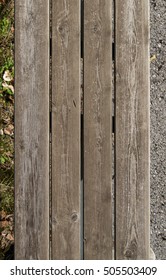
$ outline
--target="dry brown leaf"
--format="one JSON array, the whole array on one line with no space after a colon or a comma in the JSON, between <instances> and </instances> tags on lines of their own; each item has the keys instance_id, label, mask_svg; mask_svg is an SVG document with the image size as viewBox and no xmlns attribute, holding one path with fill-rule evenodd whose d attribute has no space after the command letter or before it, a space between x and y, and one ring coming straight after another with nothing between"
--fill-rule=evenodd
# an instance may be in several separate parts
<instances>
[{"instance_id":1,"label":"dry brown leaf","mask_svg":"<svg viewBox=\"0 0 166 280\"><path fill-rule=\"evenodd\" d=\"M9 224L8 221L0 221L0 228L6 228L8 225Z\"/></svg>"},{"instance_id":2,"label":"dry brown leaf","mask_svg":"<svg viewBox=\"0 0 166 280\"><path fill-rule=\"evenodd\" d=\"M12 25L11 30L11 32L14 33L14 27Z\"/></svg>"},{"instance_id":3,"label":"dry brown leaf","mask_svg":"<svg viewBox=\"0 0 166 280\"><path fill-rule=\"evenodd\" d=\"M4 133L7 135L13 135L14 126L11 124L6 128L4 128Z\"/></svg>"},{"instance_id":4,"label":"dry brown leaf","mask_svg":"<svg viewBox=\"0 0 166 280\"><path fill-rule=\"evenodd\" d=\"M6 214L3 210L1 211L0 212L0 219L1 221L5 219L6 215Z\"/></svg>"},{"instance_id":5,"label":"dry brown leaf","mask_svg":"<svg viewBox=\"0 0 166 280\"><path fill-rule=\"evenodd\" d=\"M8 235L7 233L6 239L11 240L9 241L13 241L14 240L13 236L9 233Z\"/></svg>"}]
</instances>

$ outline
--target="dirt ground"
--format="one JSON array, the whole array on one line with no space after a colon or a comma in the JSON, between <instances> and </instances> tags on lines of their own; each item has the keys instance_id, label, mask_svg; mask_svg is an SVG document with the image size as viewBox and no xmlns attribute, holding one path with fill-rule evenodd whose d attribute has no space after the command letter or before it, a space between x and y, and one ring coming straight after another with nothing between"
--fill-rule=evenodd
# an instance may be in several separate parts
<instances>
[{"instance_id":1,"label":"dirt ground","mask_svg":"<svg viewBox=\"0 0 166 280\"><path fill-rule=\"evenodd\" d=\"M152 247L157 259L166 259L166 0L150 0L151 16L151 84L151 247Z\"/></svg>"}]
</instances>

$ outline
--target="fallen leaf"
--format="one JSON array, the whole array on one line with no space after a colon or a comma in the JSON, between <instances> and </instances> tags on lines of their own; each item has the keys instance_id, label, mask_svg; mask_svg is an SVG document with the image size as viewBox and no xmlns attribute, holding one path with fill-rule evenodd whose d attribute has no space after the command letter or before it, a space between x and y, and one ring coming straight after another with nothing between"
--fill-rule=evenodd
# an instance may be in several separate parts
<instances>
[{"instance_id":1,"label":"fallen leaf","mask_svg":"<svg viewBox=\"0 0 166 280\"><path fill-rule=\"evenodd\" d=\"M0 135L3 135L4 134L3 129L0 129Z\"/></svg>"},{"instance_id":2,"label":"fallen leaf","mask_svg":"<svg viewBox=\"0 0 166 280\"><path fill-rule=\"evenodd\" d=\"M9 85L5 82L6 83L2 83L2 85L5 89L9 89L13 92L11 93L14 93L14 89L13 85Z\"/></svg>"},{"instance_id":3,"label":"fallen leaf","mask_svg":"<svg viewBox=\"0 0 166 280\"><path fill-rule=\"evenodd\" d=\"M156 55L154 55L150 58L150 62L154 61L155 59L156 61Z\"/></svg>"},{"instance_id":4,"label":"fallen leaf","mask_svg":"<svg viewBox=\"0 0 166 280\"><path fill-rule=\"evenodd\" d=\"M8 221L0 221L0 228L6 228L8 225L9 224Z\"/></svg>"},{"instance_id":5,"label":"fallen leaf","mask_svg":"<svg viewBox=\"0 0 166 280\"><path fill-rule=\"evenodd\" d=\"M8 116L7 118L3 118L3 123L8 124L10 122L10 118Z\"/></svg>"},{"instance_id":6,"label":"fallen leaf","mask_svg":"<svg viewBox=\"0 0 166 280\"><path fill-rule=\"evenodd\" d=\"M14 155L10 152L12 151L7 151L9 152L5 152L5 155L8 157L12 157ZM6 216L6 218L7 218L7 217Z\"/></svg>"},{"instance_id":7,"label":"fallen leaf","mask_svg":"<svg viewBox=\"0 0 166 280\"><path fill-rule=\"evenodd\" d=\"M9 233L8 235L7 233L6 239L11 240L9 241L13 241L14 240L13 236Z\"/></svg>"},{"instance_id":8,"label":"fallen leaf","mask_svg":"<svg viewBox=\"0 0 166 280\"><path fill-rule=\"evenodd\" d=\"M13 135L14 126L11 124L6 128L4 128L4 133L7 135Z\"/></svg>"},{"instance_id":9,"label":"fallen leaf","mask_svg":"<svg viewBox=\"0 0 166 280\"><path fill-rule=\"evenodd\" d=\"M0 219L1 221L5 219L6 215L6 214L3 210L1 211L0 212Z\"/></svg>"},{"instance_id":10,"label":"fallen leaf","mask_svg":"<svg viewBox=\"0 0 166 280\"><path fill-rule=\"evenodd\" d=\"M4 73L3 77L4 81L8 81L9 82L13 80L13 78L9 70L6 70Z\"/></svg>"},{"instance_id":11,"label":"fallen leaf","mask_svg":"<svg viewBox=\"0 0 166 280\"><path fill-rule=\"evenodd\" d=\"M12 25L11 30L11 32L14 33L14 27Z\"/></svg>"},{"instance_id":12,"label":"fallen leaf","mask_svg":"<svg viewBox=\"0 0 166 280\"><path fill-rule=\"evenodd\" d=\"M9 221L13 221L13 214L10 214L6 216L6 220Z\"/></svg>"}]
</instances>

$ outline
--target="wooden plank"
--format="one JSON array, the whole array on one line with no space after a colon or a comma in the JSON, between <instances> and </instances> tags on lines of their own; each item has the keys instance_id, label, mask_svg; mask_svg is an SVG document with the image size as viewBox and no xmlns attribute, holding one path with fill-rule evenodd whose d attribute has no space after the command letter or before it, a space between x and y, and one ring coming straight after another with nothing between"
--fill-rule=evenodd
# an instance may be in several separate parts
<instances>
[{"instance_id":1,"label":"wooden plank","mask_svg":"<svg viewBox=\"0 0 166 280\"><path fill-rule=\"evenodd\" d=\"M52 1L53 6L52 9L52 259L80 259L80 1L76 0Z\"/></svg>"},{"instance_id":2,"label":"wooden plank","mask_svg":"<svg viewBox=\"0 0 166 280\"><path fill-rule=\"evenodd\" d=\"M39 1L33 0L16 0L15 3L15 259L49 259L49 8L48 1L43 0Z\"/></svg>"},{"instance_id":3,"label":"wooden plank","mask_svg":"<svg viewBox=\"0 0 166 280\"><path fill-rule=\"evenodd\" d=\"M112 217L111 201L112 197L111 190L111 154L112 146L111 142L112 130L111 88L112 54L112 42L111 38L112 32L111 28L112 14L111 1L103 0L85 0L84 3L84 259L112 259Z\"/></svg>"},{"instance_id":4,"label":"wooden plank","mask_svg":"<svg viewBox=\"0 0 166 280\"><path fill-rule=\"evenodd\" d=\"M120 0L116 0L116 21L115 25L116 33L116 39L115 43L116 49L116 259L149 259L149 202L149 167L150 163L149 154L150 156L149 147L150 143L149 136L149 109L150 105L149 98L149 8L149 1L137 0L130 0L126 1Z\"/></svg>"}]
</instances>

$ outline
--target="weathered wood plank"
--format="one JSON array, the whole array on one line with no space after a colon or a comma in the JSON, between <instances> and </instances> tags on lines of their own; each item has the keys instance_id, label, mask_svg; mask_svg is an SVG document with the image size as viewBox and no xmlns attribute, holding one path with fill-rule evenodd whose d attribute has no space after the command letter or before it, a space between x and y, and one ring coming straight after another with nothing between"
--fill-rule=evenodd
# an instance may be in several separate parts
<instances>
[{"instance_id":1,"label":"weathered wood plank","mask_svg":"<svg viewBox=\"0 0 166 280\"><path fill-rule=\"evenodd\" d=\"M112 54L111 25L112 18L111 5L112 1L102 0L85 0L84 3L84 259L112 259L112 229L111 188L111 154L112 146L111 142L112 130L111 89Z\"/></svg>"},{"instance_id":2,"label":"weathered wood plank","mask_svg":"<svg viewBox=\"0 0 166 280\"><path fill-rule=\"evenodd\" d=\"M58 0L51 3L53 4L52 11L52 259L80 259L80 1L74 0Z\"/></svg>"},{"instance_id":3,"label":"weathered wood plank","mask_svg":"<svg viewBox=\"0 0 166 280\"><path fill-rule=\"evenodd\" d=\"M149 156L149 147L150 143L149 138L149 82L149 1L137 0L116 0L116 24L115 22L116 36L115 44L116 48L116 259L149 259L149 219L149 167L150 163Z\"/></svg>"},{"instance_id":4,"label":"weathered wood plank","mask_svg":"<svg viewBox=\"0 0 166 280\"><path fill-rule=\"evenodd\" d=\"M48 1L42 0L38 1L34 0L16 0L15 3L15 94L15 259L49 259L49 151L49 57L49 8Z\"/></svg>"}]
</instances>

